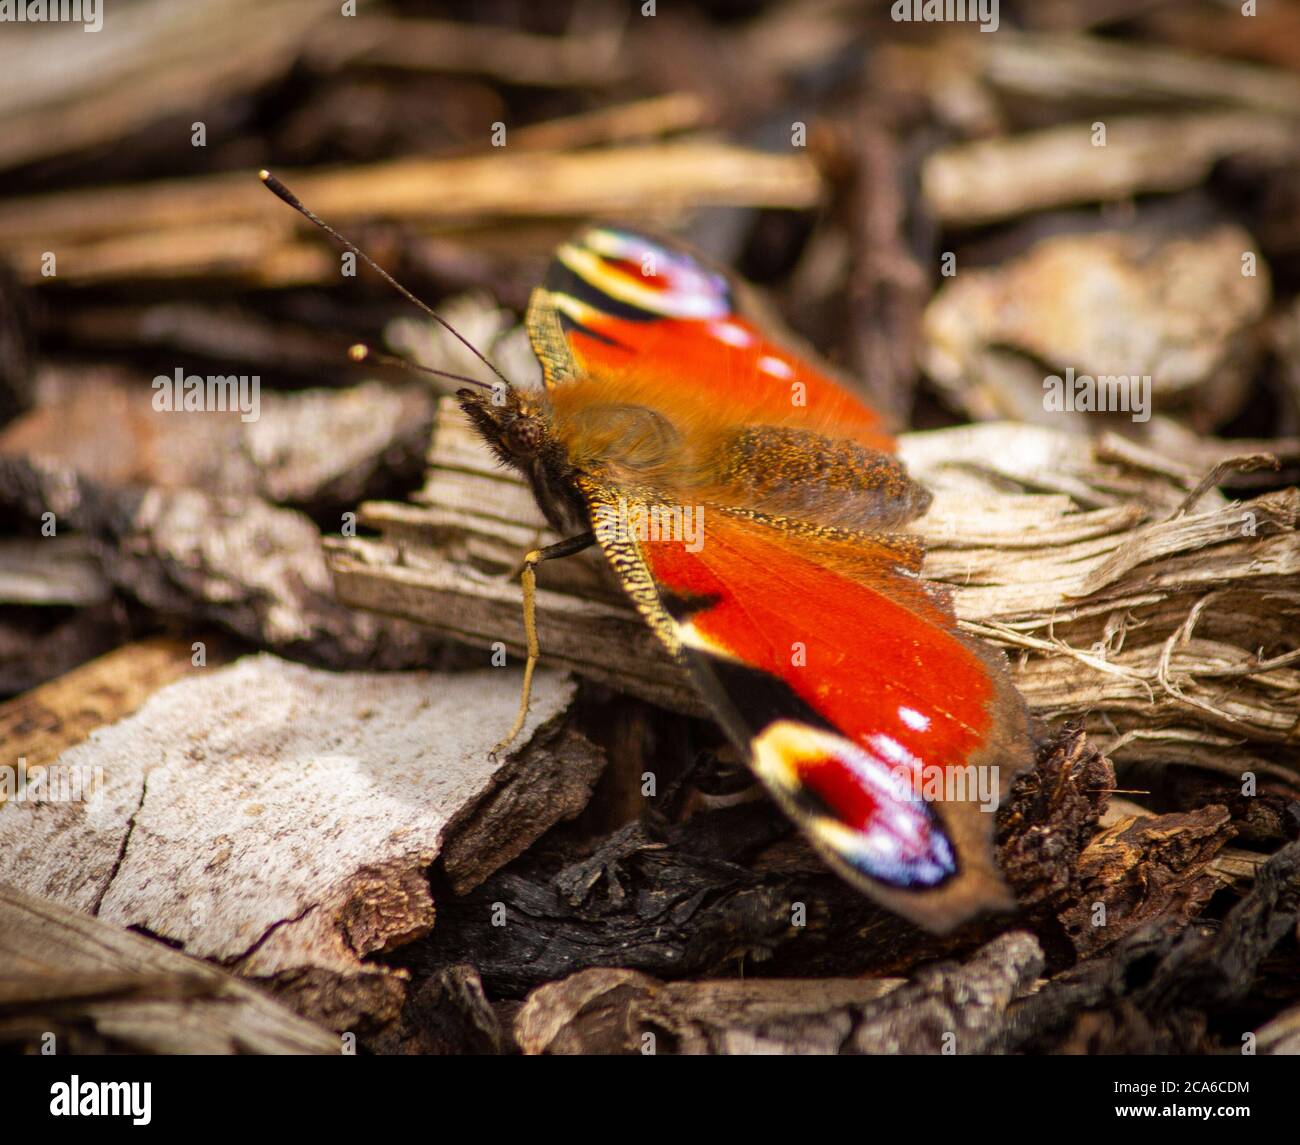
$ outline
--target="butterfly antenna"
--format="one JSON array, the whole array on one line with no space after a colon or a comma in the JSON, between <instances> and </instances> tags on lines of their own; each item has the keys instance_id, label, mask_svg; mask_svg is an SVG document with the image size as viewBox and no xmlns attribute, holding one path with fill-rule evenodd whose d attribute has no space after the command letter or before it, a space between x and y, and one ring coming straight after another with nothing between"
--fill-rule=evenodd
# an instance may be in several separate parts
<instances>
[{"instance_id":1,"label":"butterfly antenna","mask_svg":"<svg viewBox=\"0 0 1300 1145\"><path fill-rule=\"evenodd\" d=\"M438 323L451 334L508 387L512 388L509 380L493 363L446 320L402 285L368 255L309 209L278 177L264 169L259 172L259 178L270 191L360 258L398 292L429 317ZM486 385L482 381L473 384ZM465 381L472 381L466 378L459 378ZM446 375L455 378L459 375Z\"/></svg>"},{"instance_id":2,"label":"butterfly antenna","mask_svg":"<svg viewBox=\"0 0 1300 1145\"><path fill-rule=\"evenodd\" d=\"M408 372L438 377L472 385L491 390L493 385L468 376L424 366L400 357L377 351L363 343L357 343L348 348L348 355L351 360L358 363L372 361L385 365L402 369Z\"/></svg>"}]
</instances>

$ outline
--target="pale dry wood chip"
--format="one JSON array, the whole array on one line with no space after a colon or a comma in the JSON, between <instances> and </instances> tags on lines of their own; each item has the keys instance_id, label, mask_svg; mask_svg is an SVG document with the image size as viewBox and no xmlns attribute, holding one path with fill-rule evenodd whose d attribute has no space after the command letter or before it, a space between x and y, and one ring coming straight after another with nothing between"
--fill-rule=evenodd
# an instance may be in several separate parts
<instances>
[{"instance_id":1,"label":"pale dry wood chip","mask_svg":"<svg viewBox=\"0 0 1300 1145\"><path fill-rule=\"evenodd\" d=\"M1047 407L1046 377L1059 377L1122 378L1125 408L1113 418L1125 423L1134 412L1129 377L1148 378L1145 419L1155 410L1181 409L1209 422L1220 423L1235 413L1259 357L1254 328L1266 312L1271 294L1269 272L1251 235L1238 226L1220 226L1189 237L1122 231L1057 235L1038 242L1021 256L990 268L961 269L931 298L922 325L922 363L950 402L976 419L1006 418L1088 432L1104 414ZM1243 257L1254 258L1256 274L1243 274Z\"/></svg>"},{"instance_id":2,"label":"pale dry wood chip","mask_svg":"<svg viewBox=\"0 0 1300 1145\"><path fill-rule=\"evenodd\" d=\"M516 756L492 762L488 751L511 723L518 701L518 672L332 674L261 654L188 677L159 691L132 716L98 731L60 757L55 768L85 768L103 779L98 798L87 802L9 803L0 812L0 877L21 889L125 926L141 927L194 953L260 977L304 969L346 974L361 972L363 958L428 932L435 909L424 874L457 821L473 812ZM574 686L553 673L541 672L535 683L532 711L520 745L567 708ZM531 823L536 834L550 823Z\"/></svg>"},{"instance_id":3,"label":"pale dry wood chip","mask_svg":"<svg viewBox=\"0 0 1300 1145\"><path fill-rule=\"evenodd\" d=\"M1171 192L1201 183L1215 163L1234 155L1262 162L1280 162L1294 150L1294 122L1276 115L1234 111L1199 111L1185 114L1114 116L1065 124L1014 135L954 144L934 152L924 163L921 174L922 191L930 212L947 224L966 226L1011 218L1036 210L1090 202L1122 200L1143 192ZM1094 126L1103 121L1106 129L1104 146L1094 143Z\"/></svg>"},{"instance_id":4,"label":"pale dry wood chip","mask_svg":"<svg viewBox=\"0 0 1300 1145\"><path fill-rule=\"evenodd\" d=\"M634 216L664 222L688 210L719 205L809 208L822 201L823 183L814 161L805 154L773 154L694 135L661 142L621 145L587 151L539 151L510 148L493 154L440 159L406 158L345 170L277 171L320 216L343 229L360 218L384 217L420 226L463 227L468 221ZM166 182L63 192L0 203L0 244L11 260L36 286L47 281L38 273L44 250L57 252L60 283L219 274L275 286L337 278L337 257L316 237L302 241L311 225L269 195L251 170Z\"/></svg>"}]
</instances>

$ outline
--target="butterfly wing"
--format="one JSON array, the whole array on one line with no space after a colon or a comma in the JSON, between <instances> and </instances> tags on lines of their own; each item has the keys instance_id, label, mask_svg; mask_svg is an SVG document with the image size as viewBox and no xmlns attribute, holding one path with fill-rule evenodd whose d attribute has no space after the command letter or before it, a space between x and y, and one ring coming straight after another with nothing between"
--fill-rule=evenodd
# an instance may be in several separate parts
<instances>
[{"instance_id":1,"label":"butterfly wing","mask_svg":"<svg viewBox=\"0 0 1300 1145\"><path fill-rule=\"evenodd\" d=\"M880 416L861 402L831 369L780 327L749 291L693 254L662 241L627 231L597 226L560 247L530 308L528 328L552 391L578 377L594 377L653 395L658 401L696 401L707 406L710 419L738 424L796 425L809 430L828 429L874 449L891 450L894 444Z\"/></svg>"},{"instance_id":2,"label":"butterfly wing","mask_svg":"<svg viewBox=\"0 0 1300 1145\"><path fill-rule=\"evenodd\" d=\"M602 547L637 608L667 647L686 667L723 727L778 803L796 820L835 869L894 911L933 930L946 930L978 911L1012 905L992 855L993 812L1012 775L1030 761L1027 715L997 656L961 635L946 600L919 580L922 552L917 538L883 531L924 509L925 499L885 452L892 444L879 420L824 367L814 365L741 312L729 281L687 253L628 232L598 228L566 246L530 310L530 328L558 408L568 410L572 393L616 410L627 427L648 411L671 426L661 458L641 469L602 464L617 449L602 437L599 450L578 430L566 444L572 457L589 459L578 482ZM818 497L842 510L844 498L868 507L856 517L881 525L870 533L818 519ZM712 479L672 481L673 457L695 467L700 450L711 451ZM691 521L686 533L656 529L654 514L666 501ZM761 478L738 479L729 458L739 440ZM787 512L764 511L775 490Z\"/></svg>"},{"instance_id":3,"label":"butterfly wing","mask_svg":"<svg viewBox=\"0 0 1300 1145\"><path fill-rule=\"evenodd\" d=\"M695 508L697 546L596 528L602 547L626 584L642 588L632 596L652 627L687 668L728 735L744 751L758 777L838 871L894 911L933 930L946 930L976 912L1013 905L991 855L994 813L1012 774L1028 762L1026 715L1021 701L995 658L959 635L951 612L915 579L922 553L911 537L817 536L793 526L704 506ZM583 491L598 511L622 494L588 483Z\"/></svg>"}]
</instances>

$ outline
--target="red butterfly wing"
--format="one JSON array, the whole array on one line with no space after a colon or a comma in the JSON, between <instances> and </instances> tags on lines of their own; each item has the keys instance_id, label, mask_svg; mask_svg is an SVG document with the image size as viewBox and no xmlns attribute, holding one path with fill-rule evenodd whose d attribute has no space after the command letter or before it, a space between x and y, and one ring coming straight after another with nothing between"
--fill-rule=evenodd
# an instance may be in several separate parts
<instances>
[{"instance_id":1,"label":"red butterfly wing","mask_svg":"<svg viewBox=\"0 0 1300 1145\"><path fill-rule=\"evenodd\" d=\"M893 447L879 420L823 367L813 365L739 310L730 281L686 252L630 232L596 228L564 247L530 310L530 327L562 429L576 424L573 408L614 409L628 426L663 421L648 447L643 431L630 445L611 438L565 440L571 457L589 462L580 481L599 541L638 609L692 674L714 713L772 794L839 871L899 914L939 931L973 914L1012 903L992 857L993 808L1030 754L1026 711L996 655L960 635L950 608L918 579L922 551L915 538L841 530L819 504L859 501L858 519L897 523L923 510L927 498L882 451ZM674 450L697 465L703 451L727 475L738 442L743 444L746 482L673 480ZM688 513L695 536L664 536L652 523L657 501L671 502L664 519ZM784 483L781 516L762 509L751 495ZM611 454L632 463L601 464Z\"/></svg>"},{"instance_id":2,"label":"red butterfly wing","mask_svg":"<svg viewBox=\"0 0 1300 1145\"><path fill-rule=\"evenodd\" d=\"M555 310L568 353L576 370L607 379L635 377L638 383L665 400L694 398L708 403L712 416L738 424L798 424L811 429L825 427L875 449L892 450L893 442L880 417L837 381L829 367L812 365L806 348L791 345L793 338L772 338L773 319L750 315L737 310L739 287L686 252L630 232L596 227L560 248L543 284L548 306ZM751 309L757 301L745 299Z\"/></svg>"},{"instance_id":3,"label":"red butterfly wing","mask_svg":"<svg viewBox=\"0 0 1300 1145\"><path fill-rule=\"evenodd\" d=\"M797 532L705 507L697 552L674 540L636 541L686 662L730 736L746 748L755 771L836 868L900 914L940 931L979 909L1012 905L990 854L993 813L1012 773L1027 762L1024 707L995 660L956 635L954 618L910 576L920 552L860 539L818 544ZM858 560L835 559L839 545L852 545Z\"/></svg>"}]
</instances>

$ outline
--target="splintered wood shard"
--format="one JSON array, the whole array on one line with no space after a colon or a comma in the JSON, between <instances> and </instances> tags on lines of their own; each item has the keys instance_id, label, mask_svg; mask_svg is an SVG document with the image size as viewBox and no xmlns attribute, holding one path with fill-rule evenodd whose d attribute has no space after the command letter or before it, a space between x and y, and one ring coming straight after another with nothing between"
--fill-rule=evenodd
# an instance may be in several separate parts
<instances>
[{"instance_id":1,"label":"splintered wood shard","mask_svg":"<svg viewBox=\"0 0 1300 1145\"><path fill-rule=\"evenodd\" d=\"M1300 654L1293 635L1300 630L1300 492L1293 488L1232 502L1212 490L1187 510L1184 503L1202 475L1224 460L1224 442L1185 448L1175 460L1108 436L1096 441L1046 428L997 423L903 435L899 449L910 470L936 493L932 509L914 525L927 543L926 576L948 588L964 626L1008 651L1016 683L1034 712L1052 722L1078 718L1102 748L1122 762L1188 763L1237 775L1249 767L1293 789L1300 785ZM410 504L370 503L360 507L360 520L380 536L326 541L339 599L356 606L415 620L469 645L524 651L520 596L514 574L524 551L553 540L524 484L498 466L449 398L440 407L425 487ZM701 703L610 580L597 553L544 565L539 574L538 621L544 661L680 711L703 714Z\"/></svg>"},{"instance_id":2,"label":"splintered wood shard","mask_svg":"<svg viewBox=\"0 0 1300 1145\"><path fill-rule=\"evenodd\" d=\"M54 1032L61 1053L131 1052L205 1054L339 1054L340 1039L220 969L143 936L5 886L0 886L0 962L4 967L4 980L0 987L0 1011L5 1015L0 1040L8 1049L33 1045Z\"/></svg>"}]
</instances>

